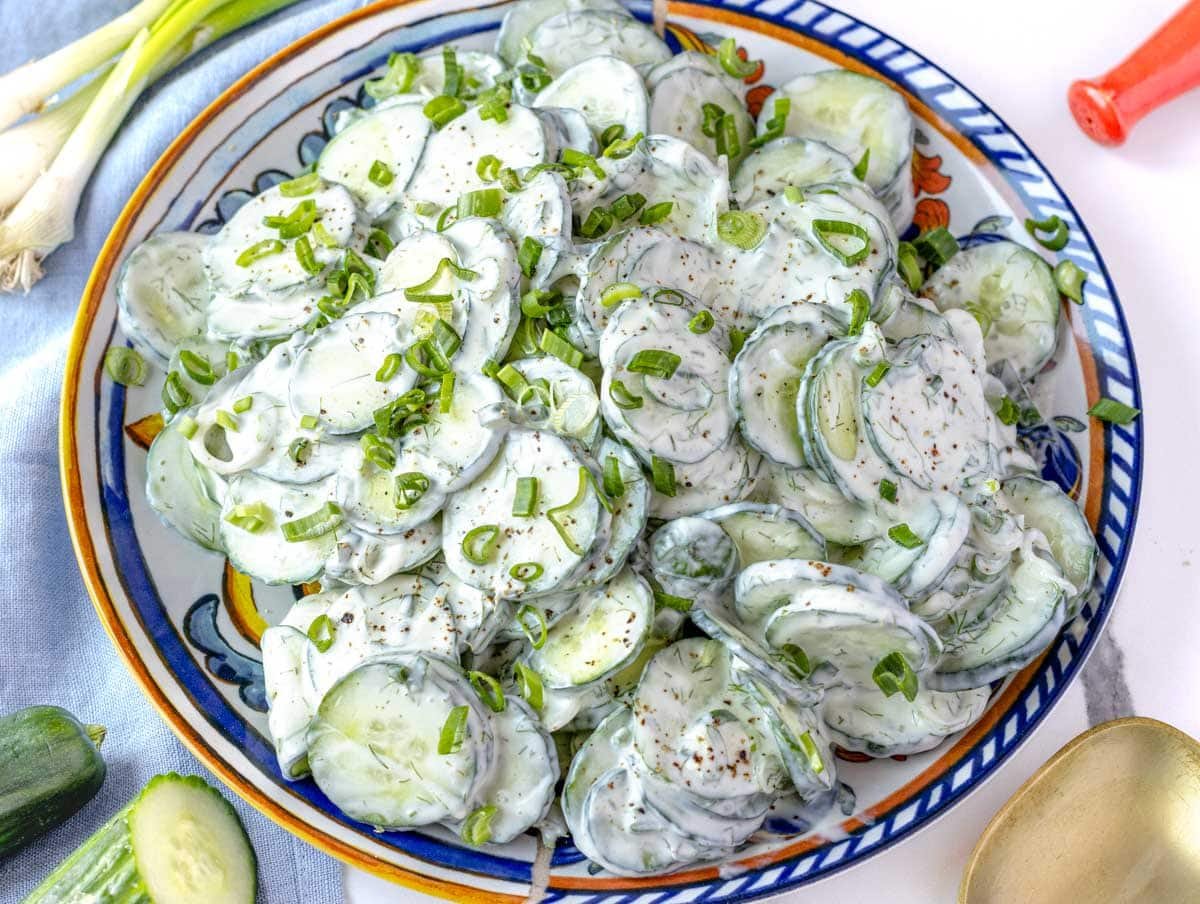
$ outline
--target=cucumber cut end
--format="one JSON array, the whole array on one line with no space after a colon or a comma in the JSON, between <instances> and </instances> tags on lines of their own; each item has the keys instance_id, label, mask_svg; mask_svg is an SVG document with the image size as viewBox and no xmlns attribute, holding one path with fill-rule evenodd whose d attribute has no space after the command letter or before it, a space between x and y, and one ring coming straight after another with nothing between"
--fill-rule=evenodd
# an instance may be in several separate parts
<instances>
[{"instance_id":1,"label":"cucumber cut end","mask_svg":"<svg viewBox=\"0 0 1200 904\"><path fill-rule=\"evenodd\" d=\"M128 820L132 848L140 875L152 900L166 904L254 904L257 892L257 860L239 816L223 796L199 777L171 773L154 778L133 805Z\"/></svg>"}]
</instances>

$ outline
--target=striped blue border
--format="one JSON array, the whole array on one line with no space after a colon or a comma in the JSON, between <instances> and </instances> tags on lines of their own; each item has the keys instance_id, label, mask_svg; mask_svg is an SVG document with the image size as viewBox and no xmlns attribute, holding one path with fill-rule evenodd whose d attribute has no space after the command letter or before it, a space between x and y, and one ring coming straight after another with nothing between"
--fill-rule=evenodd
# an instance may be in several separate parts
<instances>
[{"instance_id":1,"label":"striped blue border","mask_svg":"<svg viewBox=\"0 0 1200 904\"><path fill-rule=\"evenodd\" d=\"M845 868L892 845L951 806L994 771L1045 717L1083 662L1111 609L1129 552L1140 496L1143 434L1140 420L1127 427L1104 425L1105 463L1098 539L1100 592L1054 645L1041 670L997 725L949 772L863 830L793 860L727 880L673 886L656 891L549 894L550 901L665 904L678 901L747 901L802 885ZM823 4L783 0L693 0L699 5L741 12L789 29L831 46L905 87L977 146L1036 218L1058 215L1070 226L1070 242L1062 253L1088 273L1080 316L1093 351L1101 394L1141 408L1137 371L1126 324L1106 269L1082 221L1053 178L1001 118L940 69L889 36ZM352 830L363 828L343 818L312 782L285 783L268 742L238 716L196 664L165 612L141 553L130 513L123 444L124 389L114 387L106 419L96 399L96 438L101 454L103 516L122 582L142 625L183 687L215 731L242 749L263 773ZM415 832L368 833L416 857L449 867L513 881L529 882L530 864L444 843ZM425 32L401 42L400 49L418 50L432 43L494 27L497 18L490 9L478 21L461 26L432 41ZM574 861L578 856L569 846L560 851L555 862ZM646 4L634 8L645 18Z\"/></svg>"}]
</instances>

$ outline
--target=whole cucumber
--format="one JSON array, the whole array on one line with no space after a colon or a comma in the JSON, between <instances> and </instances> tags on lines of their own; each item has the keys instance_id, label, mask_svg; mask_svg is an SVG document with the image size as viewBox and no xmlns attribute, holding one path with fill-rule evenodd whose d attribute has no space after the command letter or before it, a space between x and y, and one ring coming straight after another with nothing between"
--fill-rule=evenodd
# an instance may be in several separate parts
<instances>
[{"instance_id":1,"label":"whole cucumber","mask_svg":"<svg viewBox=\"0 0 1200 904\"><path fill-rule=\"evenodd\" d=\"M104 735L103 727L82 724L66 710L56 706L39 705L26 708L0 718L0 856L9 854L72 816L99 791L107 769L98 749Z\"/></svg>"}]
</instances>

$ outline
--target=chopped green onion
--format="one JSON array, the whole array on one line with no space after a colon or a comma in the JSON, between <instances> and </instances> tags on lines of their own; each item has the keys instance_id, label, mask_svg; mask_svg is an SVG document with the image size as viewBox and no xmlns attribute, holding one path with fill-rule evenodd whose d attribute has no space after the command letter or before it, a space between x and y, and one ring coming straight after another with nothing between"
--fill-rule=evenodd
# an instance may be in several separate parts
<instances>
[{"instance_id":1,"label":"chopped green onion","mask_svg":"<svg viewBox=\"0 0 1200 904\"><path fill-rule=\"evenodd\" d=\"M226 352L225 361L225 365L227 373L230 373L236 370L239 366L239 357L236 351L231 350Z\"/></svg>"},{"instance_id":2,"label":"chopped green onion","mask_svg":"<svg viewBox=\"0 0 1200 904\"><path fill-rule=\"evenodd\" d=\"M509 395L514 399L522 398L529 385L523 374L510 364L506 364L494 374L495 379L502 384Z\"/></svg>"},{"instance_id":3,"label":"chopped green onion","mask_svg":"<svg viewBox=\"0 0 1200 904\"><path fill-rule=\"evenodd\" d=\"M540 259L543 249L543 244L538 240L530 236L526 236L522 240L518 254L518 263L524 276L531 278Z\"/></svg>"},{"instance_id":4,"label":"chopped green onion","mask_svg":"<svg viewBox=\"0 0 1200 904\"><path fill-rule=\"evenodd\" d=\"M863 290L856 288L850 292L846 300L851 308L851 316L847 331L847 335L851 336L860 335L869 316L871 304L870 299Z\"/></svg>"},{"instance_id":5,"label":"chopped green onion","mask_svg":"<svg viewBox=\"0 0 1200 904\"><path fill-rule=\"evenodd\" d=\"M432 340L447 358L452 357L457 351L461 345L461 338L451 325L442 318L438 318L433 324L432 333Z\"/></svg>"},{"instance_id":6,"label":"chopped green onion","mask_svg":"<svg viewBox=\"0 0 1200 904\"><path fill-rule=\"evenodd\" d=\"M382 364L375 374L375 380L378 382L386 382L392 379L399 371L403 362L403 356L398 353L391 353L386 356Z\"/></svg>"},{"instance_id":7,"label":"chopped green onion","mask_svg":"<svg viewBox=\"0 0 1200 904\"><path fill-rule=\"evenodd\" d=\"M442 95L433 98L424 105L423 112L426 117L433 122L434 126L439 130L456 118L468 111L466 105L461 99Z\"/></svg>"},{"instance_id":8,"label":"chopped green onion","mask_svg":"<svg viewBox=\"0 0 1200 904\"><path fill-rule=\"evenodd\" d=\"M186 439L190 439L194 436L198 429L198 424L196 420L188 415L184 415L179 418L178 423L178 428L181 435Z\"/></svg>"},{"instance_id":9,"label":"chopped green onion","mask_svg":"<svg viewBox=\"0 0 1200 904\"><path fill-rule=\"evenodd\" d=\"M255 243L241 252L234 262L240 267L248 267L260 259L282 252L285 247L283 242L277 239L268 239Z\"/></svg>"},{"instance_id":10,"label":"chopped green onion","mask_svg":"<svg viewBox=\"0 0 1200 904\"><path fill-rule=\"evenodd\" d=\"M799 680L805 679L812 674L813 668L809 658L804 650L796 644L786 642L777 652L776 656L787 665L790 672Z\"/></svg>"},{"instance_id":11,"label":"chopped green onion","mask_svg":"<svg viewBox=\"0 0 1200 904\"><path fill-rule=\"evenodd\" d=\"M706 137L713 138L717 137L720 122L726 115L726 111L720 106L714 103L707 102L702 105L702 118L701 131Z\"/></svg>"},{"instance_id":12,"label":"chopped green onion","mask_svg":"<svg viewBox=\"0 0 1200 904\"><path fill-rule=\"evenodd\" d=\"M447 271L459 280L472 281L479 277L477 272L457 266L450 258L441 258L432 275L422 283L404 289L405 298L409 301L431 303L437 303L453 300L453 294L440 294L431 292Z\"/></svg>"},{"instance_id":13,"label":"chopped green onion","mask_svg":"<svg viewBox=\"0 0 1200 904\"><path fill-rule=\"evenodd\" d=\"M537 512L537 505L539 494L539 483L537 477L528 476L517 479L511 514L515 517L534 517Z\"/></svg>"},{"instance_id":14,"label":"chopped green onion","mask_svg":"<svg viewBox=\"0 0 1200 904\"><path fill-rule=\"evenodd\" d=\"M815 774L821 774L825 768L824 762L817 744L813 739L810 731L805 731L799 736L798 741L799 745L807 760L810 770Z\"/></svg>"},{"instance_id":15,"label":"chopped green onion","mask_svg":"<svg viewBox=\"0 0 1200 904\"><path fill-rule=\"evenodd\" d=\"M641 408L644 403L643 397L633 394L620 379L613 379L609 388L609 396L616 407L622 410L632 410Z\"/></svg>"},{"instance_id":16,"label":"chopped green onion","mask_svg":"<svg viewBox=\"0 0 1200 904\"><path fill-rule=\"evenodd\" d=\"M238 399L233 403L232 408L233 412L238 413L244 413L252 408L253 404L253 396L245 396Z\"/></svg>"},{"instance_id":17,"label":"chopped green onion","mask_svg":"<svg viewBox=\"0 0 1200 904\"><path fill-rule=\"evenodd\" d=\"M309 274L318 274L324 269L324 265L317 261L310 242L306 236L301 236L295 240L294 252L302 268Z\"/></svg>"},{"instance_id":18,"label":"chopped green onion","mask_svg":"<svg viewBox=\"0 0 1200 904\"><path fill-rule=\"evenodd\" d=\"M944 227L938 227L919 236L914 240L914 246L918 253L928 262L933 265L935 269L943 265L959 251L960 247L953 235Z\"/></svg>"},{"instance_id":19,"label":"chopped green onion","mask_svg":"<svg viewBox=\"0 0 1200 904\"><path fill-rule=\"evenodd\" d=\"M614 220L613 213L602 207L596 207L591 210L579 227L579 234L586 238L593 239L604 235L612 227Z\"/></svg>"},{"instance_id":20,"label":"chopped green onion","mask_svg":"<svg viewBox=\"0 0 1200 904\"><path fill-rule=\"evenodd\" d=\"M517 680L519 690L522 696L533 709L540 712L544 702L544 690L542 680L537 672L525 664L519 661L513 664L514 674Z\"/></svg>"},{"instance_id":21,"label":"chopped green onion","mask_svg":"<svg viewBox=\"0 0 1200 904\"><path fill-rule=\"evenodd\" d=\"M436 231L442 232L457 220L457 207L452 205L442 210L437 219L435 225Z\"/></svg>"},{"instance_id":22,"label":"chopped green onion","mask_svg":"<svg viewBox=\"0 0 1200 904\"><path fill-rule=\"evenodd\" d=\"M629 299L641 297L642 293L640 288L635 284L627 282L620 282L608 286L602 292L600 298L601 307L612 308L624 301Z\"/></svg>"},{"instance_id":23,"label":"chopped green onion","mask_svg":"<svg viewBox=\"0 0 1200 904\"><path fill-rule=\"evenodd\" d=\"M739 328L734 327L729 329L730 347L729 357L731 361L738 356L743 347L748 336L748 332Z\"/></svg>"},{"instance_id":24,"label":"chopped green onion","mask_svg":"<svg viewBox=\"0 0 1200 904\"><path fill-rule=\"evenodd\" d=\"M653 376L663 379L670 379L674 374L681 361L681 357L673 352L657 349L641 349L636 352L626 366L629 371Z\"/></svg>"},{"instance_id":25,"label":"chopped green onion","mask_svg":"<svg viewBox=\"0 0 1200 904\"><path fill-rule=\"evenodd\" d=\"M1059 251L1069 243L1069 225L1055 214L1044 220L1038 221L1028 217L1024 224L1027 232L1040 244L1047 249L1053 251ZM1050 233L1046 238L1042 235L1046 233Z\"/></svg>"},{"instance_id":26,"label":"chopped green onion","mask_svg":"<svg viewBox=\"0 0 1200 904\"><path fill-rule=\"evenodd\" d=\"M333 645L337 630L337 624L326 614L321 614L311 622L307 631L307 637L320 653L326 653Z\"/></svg>"},{"instance_id":27,"label":"chopped green onion","mask_svg":"<svg viewBox=\"0 0 1200 904\"><path fill-rule=\"evenodd\" d=\"M587 170L598 179L605 179L607 175L603 168L599 166L596 158L591 155L573 148L563 148L560 157L561 162L581 174L583 170Z\"/></svg>"},{"instance_id":28,"label":"chopped green onion","mask_svg":"<svg viewBox=\"0 0 1200 904\"><path fill-rule=\"evenodd\" d=\"M899 692L911 703L918 693L918 678L904 654L899 651L892 651L880 660L873 670L872 678L885 696L890 697Z\"/></svg>"},{"instance_id":29,"label":"chopped green onion","mask_svg":"<svg viewBox=\"0 0 1200 904\"><path fill-rule=\"evenodd\" d=\"M432 202L426 201L418 201L413 204L413 208L415 213L421 216L427 217L432 216L438 212L438 206Z\"/></svg>"},{"instance_id":30,"label":"chopped green onion","mask_svg":"<svg viewBox=\"0 0 1200 904\"><path fill-rule=\"evenodd\" d=\"M636 192L621 195L608 208L615 218L621 221L628 220L644 207L646 200L644 196Z\"/></svg>"},{"instance_id":31,"label":"chopped green onion","mask_svg":"<svg viewBox=\"0 0 1200 904\"><path fill-rule=\"evenodd\" d=\"M761 62L741 59L734 37L724 38L718 48L718 61L724 71L731 76L739 80L744 79L755 73Z\"/></svg>"},{"instance_id":32,"label":"chopped green onion","mask_svg":"<svg viewBox=\"0 0 1200 904\"><path fill-rule=\"evenodd\" d=\"M520 176L511 168L503 168L499 175L499 180L502 188L507 192L514 193L522 190L522 186Z\"/></svg>"},{"instance_id":33,"label":"chopped green onion","mask_svg":"<svg viewBox=\"0 0 1200 904\"><path fill-rule=\"evenodd\" d=\"M302 542L319 538L337 529L343 521L342 511L337 504L327 501L316 511L304 517L283 523L279 526L287 542Z\"/></svg>"},{"instance_id":34,"label":"chopped green onion","mask_svg":"<svg viewBox=\"0 0 1200 904\"><path fill-rule=\"evenodd\" d=\"M462 67L458 64L455 49L447 46L442 49L443 66L444 70L443 85L443 93L448 96L457 97L461 94L464 80Z\"/></svg>"},{"instance_id":35,"label":"chopped green onion","mask_svg":"<svg viewBox=\"0 0 1200 904\"><path fill-rule=\"evenodd\" d=\"M314 415L310 415L306 414L301 417L299 422L301 428L311 430L316 429L319 423L318 418Z\"/></svg>"},{"instance_id":36,"label":"chopped green onion","mask_svg":"<svg viewBox=\"0 0 1200 904\"><path fill-rule=\"evenodd\" d=\"M916 249L911 243L901 241L898 246L897 268L909 290L915 293L920 289L924 282L924 278Z\"/></svg>"},{"instance_id":37,"label":"chopped green onion","mask_svg":"<svg viewBox=\"0 0 1200 904\"><path fill-rule=\"evenodd\" d=\"M395 508L404 511L411 509L423 496L428 490L431 484L429 478L421 472L406 472L395 476L394 485Z\"/></svg>"},{"instance_id":38,"label":"chopped green onion","mask_svg":"<svg viewBox=\"0 0 1200 904\"><path fill-rule=\"evenodd\" d=\"M457 203L457 216L459 220L471 217L494 217L499 214L502 206L502 191L498 188L486 188L467 192L460 196Z\"/></svg>"},{"instance_id":39,"label":"chopped green onion","mask_svg":"<svg viewBox=\"0 0 1200 904\"><path fill-rule=\"evenodd\" d=\"M792 205L802 203L805 199L803 190L795 186L790 185L784 188L784 197L786 202Z\"/></svg>"},{"instance_id":40,"label":"chopped green onion","mask_svg":"<svg viewBox=\"0 0 1200 904\"><path fill-rule=\"evenodd\" d=\"M320 221L313 223L312 232L324 248L334 248L338 247L337 241L328 231ZM375 231L383 231L381 230L372 230Z\"/></svg>"},{"instance_id":41,"label":"chopped green onion","mask_svg":"<svg viewBox=\"0 0 1200 904\"><path fill-rule=\"evenodd\" d=\"M494 553L500 537L500 528L493 524L486 524L477 526L468 531L461 542L461 550L464 557L473 564L478 565L486 564L491 558Z\"/></svg>"},{"instance_id":42,"label":"chopped green onion","mask_svg":"<svg viewBox=\"0 0 1200 904\"><path fill-rule=\"evenodd\" d=\"M382 100L395 95L407 93L420 70L421 64L418 58L412 53L394 53L389 56L387 73L381 78L370 80L364 83L364 91L375 100Z\"/></svg>"},{"instance_id":43,"label":"chopped green onion","mask_svg":"<svg viewBox=\"0 0 1200 904\"><path fill-rule=\"evenodd\" d=\"M692 317L688 323L688 330L695 334L705 334L712 330L715 324L715 320L712 314L707 310L701 310Z\"/></svg>"},{"instance_id":44,"label":"chopped green onion","mask_svg":"<svg viewBox=\"0 0 1200 904\"><path fill-rule=\"evenodd\" d=\"M682 306L686 300L684 295L677 290L670 288L663 287L655 290L651 300L657 303L666 304L674 306Z\"/></svg>"},{"instance_id":45,"label":"chopped green onion","mask_svg":"<svg viewBox=\"0 0 1200 904\"><path fill-rule=\"evenodd\" d=\"M505 695L501 686L495 678L480 671L470 671L466 674L472 686L483 701L494 712L503 712L506 707Z\"/></svg>"},{"instance_id":46,"label":"chopped green onion","mask_svg":"<svg viewBox=\"0 0 1200 904\"><path fill-rule=\"evenodd\" d=\"M562 294L559 290L532 289L521 296L521 307L522 313L526 318L533 319L545 316L561 305L563 298Z\"/></svg>"},{"instance_id":47,"label":"chopped green onion","mask_svg":"<svg viewBox=\"0 0 1200 904\"><path fill-rule=\"evenodd\" d=\"M216 380L216 375L209 359L204 355L188 349L182 349L179 354L179 363L186 374L195 382L202 385L212 385Z\"/></svg>"},{"instance_id":48,"label":"chopped green onion","mask_svg":"<svg viewBox=\"0 0 1200 904\"><path fill-rule=\"evenodd\" d=\"M490 841L492 836L491 825L493 819L498 811L497 805L487 804L473 811L464 822L461 832L461 837L464 842L472 846L478 846Z\"/></svg>"},{"instance_id":49,"label":"chopped green onion","mask_svg":"<svg viewBox=\"0 0 1200 904\"><path fill-rule=\"evenodd\" d=\"M619 460L613 455L608 455L605 460L602 472L602 485L604 493L611 498L618 498L625 493L625 485L621 473Z\"/></svg>"},{"instance_id":50,"label":"chopped green onion","mask_svg":"<svg viewBox=\"0 0 1200 904\"><path fill-rule=\"evenodd\" d=\"M455 374L451 371L442 375L438 398L438 405L439 413L445 414L450 412L452 408L456 378Z\"/></svg>"},{"instance_id":51,"label":"chopped green onion","mask_svg":"<svg viewBox=\"0 0 1200 904\"><path fill-rule=\"evenodd\" d=\"M538 650L544 647L548 637L548 628L546 620L542 612L532 605L524 605L516 612L516 622L529 641L533 649Z\"/></svg>"},{"instance_id":52,"label":"chopped green onion","mask_svg":"<svg viewBox=\"0 0 1200 904\"><path fill-rule=\"evenodd\" d=\"M540 563L534 562L524 562L513 565L509 570L510 577L526 583L531 583L541 577L544 572L544 568Z\"/></svg>"},{"instance_id":53,"label":"chopped green onion","mask_svg":"<svg viewBox=\"0 0 1200 904\"><path fill-rule=\"evenodd\" d=\"M894 542L907 549L913 549L923 545L924 541L917 535L916 535L906 523L900 523L889 528L888 533L889 538Z\"/></svg>"},{"instance_id":54,"label":"chopped green onion","mask_svg":"<svg viewBox=\"0 0 1200 904\"><path fill-rule=\"evenodd\" d=\"M385 230L378 228L371 228L365 248L367 253L379 260L384 260L395 247L395 243Z\"/></svg>"},{"instance_id":55,"label":"chopped green onion","mask_svg":"<svg viewBox=\"0 0 1200 904\"><path fill-rule=\"evenodd\" d=\"M469 705L463 704L452 708L440 731L437 748L438 754L443 756L452 754L460 750L467 736Z\"/></svg>"},{"instance_id":56,"label":"chopped green onion","mask_svg":"<svg viewBox=\"0 0 1200 904\"><path fill-rule=\"evenodd\" d=\"M239 424L237 419L231 413L219 408L216 413L214 418L217 425L227 431L236 433L239 429Z\"/></svg>"},{"instance_id":57,"label":"chopped green onion","mask_svg":"<svg viewBox=\"0 0 1200 904\"><path fill-rule=\"evenodd\" d=\"M654 225L665 220L671 215L674 205L674 201L664 201L643 209L639 217L639 223L643 225Z\"/></svg>"},{"instance_id":58,"label":"chopped green onion","mask_svg":"<svg viewBox=\"0 0 1200 904\"><path fill-rule=\"evenodd\" d=\"M741 153L741 144L737 126L737 121L733 115L727 114L722 116L718 123L716 135L716 150L718 155L723 155L729 158L731 162Z\"/></svg>"},{"instance_id":59,"label":"chopped green onion","mask_svg":"<svg viewBox=\"0 0 1200 904\"><path fill-rule=\"evenodd\" d=\"M451 371L451 366L448 358L436 343L427 338L416 342L405 351L404 357L409 366L420 375L428 379L440 379L443 374Z\"/></svg>"},{"instance_id":60,"label":"chopped green onion","mask_svg":"<svg viewBox=\"0 0 1200 904\"><path fill-rule=\"evenodd\" d=\"M1088 409L1088 415L1103 421L1123 426L1127 426L1135 420L1140 413L1140 409L1134 408L1109 398L1103 397Z\"/></svg>"},{"instance_id":61,"label":"chopped green onion","mask_svg":"<svg viewBox=\"0 0 1200 904\"><path fill-rule=\"evenodd\" d=\"M633 153L637 146L644 138L644 134L639 132L630 137L611 142L608 146L604 148L603 156L610 159L623 159Z\"/></svg>"},{"instance_id":62,"label":"chopped green onion","mask_svg":"<svg viewBox=\"0 0 1200 904\"><path fill-rule=\"evenodd\" d=\"M550 329L544 329L539 340L539 346L542 351L557 358L573 368L579 368L583 360L583 353L569 342Z\"/></svg>"},{"instance_id":63,"label":"chopped green onion","mask_svg":"<svg viewBox=\"0 0 1200 904\"><path fill-rule=\"evenodd\" d=\"M503 165L501 160L493 154L486 154L481 157L477 163L476 168L476 173L479 178L486 182L492 182L497 180L501 169Z\"/></svg>"},{"instance_id":64,"label":"chopped green onion","mask_svg":"<svg viewBox=\"0 0 1200 904\"><path fill-rule=\"evenodd\" d=\"M746 211L727 211L719 215L717 223L717 233L722 240L743 250L751 250L761 242L766 233L767 227L764 218L757 213Z\"/></svg>"},{"instance_id":65,"label":"chopped green onion","mask_svg":"<svg viewBox=\"0 0 1200 904\"><path fill-rule=\"evenodd\" d=\"M1059 291L1076 303L1083 304L1082 287L1087 278L1087 274L1077 265L1069 259L1064 259L1055 266L1053 273L1055 284Z\"/></svg>"},{"instance_id":66,"label":"chopped green onion","mask_svg":"<svg viewBox=\"0 0 1200 904\"><path fill-rule=\"evenodd\" d=\"M360 445L364 458L382 470L390 470L396 465L396 453L388 441L380 438L376 433L365 433L361 436Z\"/></svg>"},{"instance_id":67,"label":"chopped green onion","mask_svg":"<svg viewBox=\"0 0 1200 904\"><path fill-rule=\"evenodd\" d=\"M181 409L186 407L192 403L193 397L184 384L179 374L173 371L167 374L161 394L162 401L167 410L172 414ZM106 370L108 370L108 362L106 357ZM111 377L113 371L108 371Z\"/></svg>"},{"instance_id":68,"label":"chopped green onion","mask_svg":"<svg viewBox=\"0 0 1200 904\"><path fill-rule=\"evenodd\" d=\"M522 64L518 69L518 74L523 87L531 93L538 93L549 84L553 79L544 67L530 64Z\"/></svg>"},{"instance_id":69,"label":"chopped green onion","mask_svg":"<svg viewBox=\"0 0 1200 904\"><path fill-rule=\"evenodd\" d=\"M823 248L845 266L853 266L867 259L870 252L870 238L865 228L857 224L846 221L825 219L814 219L811 225L812 234ZM846 242L835 243L834 237L846 237L861 242L861 247L849 253L841 246Z\"/></svg>"},{"instance_id":70,"label":"chopped green onion","mask_svg":"<svg viewBox=\"0 0 1200 904\"><path fill-rule=\"evenodd\" d=\"M511 91L507 84L498 84L493 87L481 93L478 98L478 108L480 119L484 121L506 122L508 118L508 105L511 99Z\"/></svg>"},{"instance_id":71,"label":"chopped green onion","mask_svg":"<svg viewBox=\"0 0 1200 904\"><path fill-rule=\"evenodd\" d=\"M778 97L774 99L772 116L766 122L766 127L763 133L751 139L749 143L752 148L758 148L775 139L783 136L786 129L786 123L790 110L790 98L784 97ZM798 203L790 198L789 198L790 203Z\"/></svg>"},{"instance_id":72,"label":"chopped green onion","mask_svg":"<svg viewBox=\"0 0 1200 904\"><path fill-rule=\"evenodd\" d=\"M852 170L852 174L860 181L865 181L868 173L870 158L870 149L868 146Z\"/></svg>"},{"instance_id":73,"label":"chopped green onion","mask_svg":"<svg viewBox=\"0 0 1200 904\"><path fill-rule=\"evenodd\" d=\"M879 361L869 375L865 379L866 384L874 389L884 378L891 368L891 364L886 361Z\"/></svg>"},{"instance_id":74,"label":"chopped green onion","mask_svg":"<svg viewBox=\"0 0 1200 904\"><path fill-rule=\"evenodd\" d=\"M619 140L624 136L625 128L623 124L619 123L613 123L605 128L601 133L599 139L599 144L602 150L606 149L615 142Z\"/></svg>"},{"instance_id":75,"label":"chopped green onion","mask_svg":"<svg viewBox=\"0 0 1200 904\"><path fill-rule=\"evenodd\" d=\"M652 594L653 600L656 610L666 608L685 613L689 612L695 604L693 599L670 594L657 587L652 587Z\"/></svg>"},{"instance_id":76,"label":"chopped green onion","mask_svg":"<svg viewBox=\"0 0 1200 904\"><path fill-rule=\"evenodd\" d=\"M590 473L586 467L580 465L579 474L579 480L575 496L568 503L546 510L546 517L550 520L566 547L574 554L582 557L586 551L582 544L570 535L569 527L573 520L570 513L584 502L588 489L592 482Z\"/></svg>"},{"instance_id":77,"label":"chopped green onion","mask_svg":"<svg viewBox=\"0 0 1200 904\"><path fill-rule=\"evenodd\" d=\"M894 503L897 501L897 485L892 481L886 478L880 480L879 489L879 493L880 497L889 502Z\"/></svg>"},{"instance_id":78,"label":"chopped green onion","mask_svg":"<svg viewBox=\"0 0 1200 904\"><path fill-rule=\"evenodd\" d=\"M652 472L652 484L658 492L669 497L675 497L677 489L675 472L672 463L657 456L652 456L651 466Z\"/></svg>"},{"instance_id":79,"label":"chopped green onion","mask_svg":"<svg viewBox=\"0 0 1200 904\"><path fill-rule=\"evenodd\" d=\"M394 181L394 174L389 166L383 161L377 159L372 162L368 172L368 180L375 185L379 187L386 187Z\"/></svg>"},{"instance_id":80,"label":"chopped green onion","mask_svg":"<svg viewBox=\"0 0 1200 904\"><path fill-rule=\"evenodd\" d=\"M259 533L271 519L270 510L261 502L236 504L225 517L225 521L240 529L244 530L250 533Z\"/></svg>"},{"instance_id":81,"label":"chopped green onion","mask_svg":"<svg viewBox=\"0 0 1200 904\"><path fill-rule=\"evenodd\" d=\"M296 438L288 447L288 456L295 464L303 466L307 463L311 456L311 441L306 438Z\"/></svg>"},{"instance_id":82,"label":"chopped green onion","mask_svg":"<svg viewBox=\"0 0 1200 904\"><path fill-rule=\"evenodd\" d=\"M297 238L308 233L318 216L318 211L315 201L311 199L307 199L298 203L292 211L284 216L265 216L262 223L268 227L277 229L279 233L279 238L285 240Z\"/></svg>"},{"instance_id":83,"label":"chopped green onion","mask_svg":"<svg viewBox=\"0 0 1200 904\"><path fill-rule=\"evenodd\" d=\"M278 184L278 188L282 196L289 198L299 197L311 194L319 188L321 183L321 177L315 172L311 172L298 177Z\"/></svg>"},{"instance_id":84,"label":"chopped green onion","mask_svg":"<svg viewBox=\"0 0 1200 904\"><path fill-rule=\"evenodd\" d=\"M1020 418L1020 411L1013 399L1008 396L1004 396L1001 400L995 412L998 419L1004 424L1010 426L1015 425Z\"/></svg>"}]
</instances>

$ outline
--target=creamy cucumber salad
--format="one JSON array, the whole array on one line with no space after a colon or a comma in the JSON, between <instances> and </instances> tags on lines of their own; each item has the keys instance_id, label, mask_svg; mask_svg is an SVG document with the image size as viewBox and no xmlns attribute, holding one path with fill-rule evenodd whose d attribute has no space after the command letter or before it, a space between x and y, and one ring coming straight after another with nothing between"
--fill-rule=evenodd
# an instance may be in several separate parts
<instances>
[{"instance_id":1,"label":"creamy cucumber salad","mask_svg":"<svg viewBox=\"0 0 1200 904\"><path fill-rule=\"evenodd\" d=\"M754 69L727 40L716 54L672 53L653 31L610 0L521 0L507 13L494 54L450 47L394 56L365 86L366 105L346 111L314 168L247 201L216 234L160 233L129 255L119 283L121 325L140 353L164 369L164 427L148 453L147 498L168 525L267 584L320 584L261 638L272 734L285 777L312 780L349 817L382 830L441 824L472 845L569 832L584 855L616 875L656 874L733 855L775 813L801 813L810 825L853 806L838 778L834 747L878 757L925 752L981 717L994 684L1034 660L1073 614L1093 580L1097 546L1076 504L1038 473L1016 438L1029 383L1055 350L1061 299L1049 266L1034 250L1003 240L961 249L944 229L901 243L912 216L913 119L903 97L880 81L840 69L798 76L769 96L756 122L746 111L744 78Z\"/></svg>"}]
</instances>

